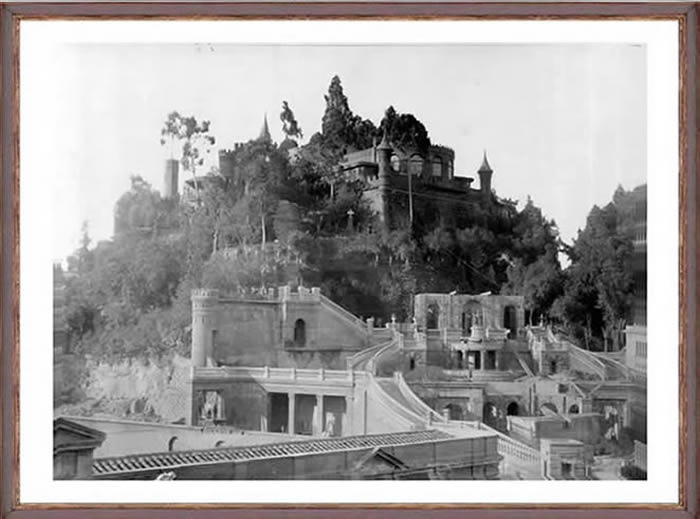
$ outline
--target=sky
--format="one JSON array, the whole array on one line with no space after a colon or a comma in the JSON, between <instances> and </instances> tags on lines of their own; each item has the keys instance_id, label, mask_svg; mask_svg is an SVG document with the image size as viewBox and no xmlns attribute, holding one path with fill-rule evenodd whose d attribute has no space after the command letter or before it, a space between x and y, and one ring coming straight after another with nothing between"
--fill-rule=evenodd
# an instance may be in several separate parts
<instances>
[{"instance_id":1,"label":"sky","mask_svg":"<svg viewBox=\"0 0 700 519\"><path fill-rule=\"evenodd\" d=\"M34 77L35 83L51 87L28 92L42 109L43 128L35 136L43 140L36 153L51 153L53 171L43 172L52 191L52 253L57 261L78 247L82 221L87 221L92 243L112 237L114 203L129 188L131 175L140 175L160 191L163 187L164 160L170 151L159 143L161 126L170 110L208 120L219 149L257 136L266 113L274 140L282 140L279 117L282 101L288 101L304 132L304 141L319 130L325 105L324 96L333 75L339 75L353 112L378 124L387 106L413 114L425 124L432 142L455 149L455 175L475 177L485 149L494 172L492 185L499 196L524 201L529 195L548 217L555 220L565 241L575 238L593 204L607 204L618 184L630 189L646 181L646 47L631 44L481 45L466 44L412 45L348 45L72 44L61 47L52 58L61 73ZM188 174L180 172L181 187Z\"/></svg>"}]
</instances>

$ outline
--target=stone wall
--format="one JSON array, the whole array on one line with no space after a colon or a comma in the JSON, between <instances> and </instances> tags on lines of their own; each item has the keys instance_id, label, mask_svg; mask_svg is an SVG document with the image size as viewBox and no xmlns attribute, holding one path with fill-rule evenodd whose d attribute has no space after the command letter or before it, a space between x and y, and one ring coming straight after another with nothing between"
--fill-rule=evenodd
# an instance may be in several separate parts
<instances>
[{"instance_id":1,"label":"stone wall","mask_svg":"<svg viewBox=\"0 0 700 519\"><path fill-rule=\"evenodd\" d=\"M284 291L277 297L264 300L251 300L219 297L218 290L193 290L193 333L192 356L196 365L263 366L340 369L345 368L345 359L369 345L366 328L340 308L324 299L316 288L311 290L300 288L298 293Z\"/></svg>"},{"instance_id":2,"label":"stone wall","mask_svg":"<svg viewBox=\"0 0 700 519\"><path fill-rule=\"evenodd\" d=\"M189 359L176 355L169 358L156 361L130 360L113 362L90 360L85 361L84 377L79 385L85 399L69 409L63 409L64 414L77 414L88 415L99 413L122 417L132 416L166 422L173 422L186 418L189 403L188 384L190 365Z\"/></svg>"},{"instance_id":3,"label":"stone wall","mask_svg":"<svg viewBox=\"0 0 700 519\"><path fill-rule=\"evenodd\" d=\"M232 302L219 305L218 326L214 349L215 360L227 365L253 366L276 365L277 361L278 347L281 341L281 314L279 305L268 302Z\"/></svg>"},{"instance_id":4,"label":"stone wall","mask_svg":"<svg viewBox=\"0 0 700 519\"><path fill-rule=\"evenodd\" d=\"M525 324L524 315L524 301L523 296L450 294L425 293L415 295L414 313L418 326L423 329L447 328L452 329L468 328L470 320L478 319L482 326L499 329L504 327L518 330L522 330ZM512 326L507 326L506 308L512 307Z\"/></svg>"}]
</instances>

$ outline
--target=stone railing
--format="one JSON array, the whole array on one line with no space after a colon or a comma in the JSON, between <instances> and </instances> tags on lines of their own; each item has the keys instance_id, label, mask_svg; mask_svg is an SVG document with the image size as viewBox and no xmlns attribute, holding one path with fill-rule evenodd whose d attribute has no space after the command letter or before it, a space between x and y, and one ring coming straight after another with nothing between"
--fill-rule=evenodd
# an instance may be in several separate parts
<instances>
[{"instance_id":1,"label":"stone railing","mask_svg":"<svg viewBox=\"0 0 700 519\"><path fill-rule=\"evenodd\" d=\"M377 349L366 364L368 372L376 376L379 361L386 355L387 355L391 352L396 352L401 350L403 345L403 335L392 329L392 339L381 348Z\"/></svg>"},{"instance_id":2,"label":"stone railing","mask_svg":"<svg viewBox=\"0 0 700 519\"><path fill-rule=\"evenodd\" d=\"M313 302L320 302L322 297L321 295L320 288L317 287L307 288L299 286L296 291L292 291L291 287L287 286L283 286L279 288L279 299L284 302L288 301Z\"/></svg>"},{"instance_id":3,"label":"stone railing","mask_svg":"<svg viewBox=\"0 0 700 519\"><path fill-rule=\"evenodd\" d=\"M431 416L431 419L435 422L446 422L445 418L438 412L433 409L420 398L410 387L403 376L402 372L398 371L394 375L397 386L404 397L416 410L426 416Z\"/></svg>"},{"instance_id":4,"label":"stone railing","mask_svg":"<svg viewBox=\"0 0 700 519\"><path fill-rule=\"evenodd\" d=\"M317 369L276 368L266 367L193 367L193 379L200 380L225 378L230 379L253 379L273 381L339 381L354 382L358 374L352 370L327 370L323 368Z\"/></svg>"},{"instance_id":5,"label":"stone railing","mask_svg":"<svg viewBox=\"0 0 700 519\"><path fill-rule=\"evenodd\" d=\"M318 296L321 303L324 307L354 326L361 328L365 333L367 329L367 324L359 318L349 311L318 292Z\"/></svg>"},{"instance_id":6,"label":"stone railing","mask_svg":"<svg viewBox=\"0 0 700 519\"><path fill-rule=\"evenodd\" d=\"M346 359L346 363L347 369L366 370L367 368L367 364L379 351L388 346L393 342L393 337L374 346L364 349Z\"/></svg>"},{"instance_id":7,"label":"stone railing","mask_svg":"<svg viewBox=\"0 0 700 519\"><path fill-rule=\"evenodd\" d=\"M390 385L395 387L393 379L383 379L369 375L369 380L368 387L370 391L368 397L375 403L380 405L386 409L386 413L392 420L395 426L407 427L408 429L425 428L432 418L430 414L422 416L392 397L382 386L382 384ZM395 391L399 391L397 387Z\"/></svg>"},{"instance_id":8,"label":"stone railing","mask_svg":"<svg viewBox=\"0 0 700 519\"><path fill-rule=\"evenodd\" d=\"M490 341L497 341L501 342L505 341L508 335L509 330L507 329L486 328L486 338Z\"/></svg>"},{"instance_id":9,"label":"stone railing","mask_svg":"<svg viewBox=\"0 0 700 519\"><path fill-rule=\"evenodd\" d=\"M479 422L479 430L486 430L492 432L498 436L498 453L502 455L507 463L511 463L526 467L534 473L541 474L541 469L542 457L539 451L502 433L495 429L490 427L482 422Z\"/></svg>"},{"instance_id":10,"label":"stone railing","mask_svg":"<svg viewBox=\"0 0 700 519\"><path fill-rule=\"evenodd\" d=\"M647 445L636 440L634 442L634 454L633 461L635 466L647 472Z\"/></svg>"}]
</instances>

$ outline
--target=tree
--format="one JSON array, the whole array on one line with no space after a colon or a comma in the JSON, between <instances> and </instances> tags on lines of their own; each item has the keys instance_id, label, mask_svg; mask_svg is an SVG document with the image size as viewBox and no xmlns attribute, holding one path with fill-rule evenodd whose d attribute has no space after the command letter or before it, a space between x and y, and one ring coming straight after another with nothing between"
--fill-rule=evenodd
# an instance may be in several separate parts
<instances>
[{"instance_id":1,"label":"tree","mask_svg":"<svg viewBox=\"0 0 700 519\"><path fill-rule=\"evenodd\" d=\"M174 142L182 142L180 161L184 169L190 171L194 181L198 198L199 194L196 169L204 164L205 156L210 153L210 149L215 143L215 137L210 134L210 122L206 120L198 122L194 116L182 116L176 111L169 113L161 131L161 146L170 143L172 157Z\"/></svg>"},{"instance_id":2,"label":"tree","mask_svg":"<svg viewBox=\"0 0 700 519\"><path fill-rule=\"evenodd\" d=\"M297 121L292 110L289 106L287 101L283 101L282 110L280 117L283 124L283 133L290 138L303 138L302 130Z\"/></svg>"},{"instance_id":3,"label":"tree","mask_svg":"<svg viewBox=\"0 0 700 519\"><path fill-rule=\"evenodd\" d=\"M412 114L401 114L397 113L393 106L389 106L386 111L379 128L384 132L391 143L398 148L404 151L415 150L423 154L427 153L431 143L425 126Z\"/></svg>"},{"instance_id":4,"label":"tree","mask_svg":"<svg viewBox=\"0 0 700 519\"><path fill-rule=\"evenodd\" d=\"M330 157L333 164L337 163L348 151L364 149L372 146L373 140L377 135L377 130L373 123L354 114L350 109L348 100L344 93L340 78L336 75L332 79L326 96L325 94L326 108L322 120L322 145L325 151Z\"/></svg>"},{"instance_id":5,"label":"tree","mask_svg":"<svg viewBox=\"0 0 700 519\"><path fill-rule=\"evenodd\" d=\"M136 175L130 177L130 189L121 196L115 204L114 215L114 234L119 235L128 232L149 232L153 231L157 220L161 201L159 193L152 189L151 185L140 176Z\"/></svg>"},{"instance_id":6,"label":"tree","mask_svg":"<svg viewBox=\"0 0 700 519\"><path fill-rule=\"evenodd\" d=\"M611 203L601 209L595 205L588 216L586 226L579 234L571 249L571 259L572 263L566 272L565 291L558 305L559 312L574 333L582 334L587 347L597 341L602 342L605 350L609 344L618 349L626 318L630 308L633 288L632 270L630 264L633 248L631 235L621 224L621 217L615 203Z\"/></svg>"},{"instance_id":7,"label":"tree","mask_svg":"<svg viewBox=\"0 0 700 519\"><path fill-rule=\"evenodd\" d=\"M549 317L552 306L557 298L562 294L564 281L557 255L556 247L549 245L546 252L531 263L525 264L523 259L518 258L510 264L507 270L508 281L503 288L504 293L518 294L523 296L528 321L530 325L534 324L537 318Z\"/></svg>"},{"instance_id":8,"label":"tree","mask_svg":"<svg viewBox=\"0 0 700 519\"><path fill-rule=\"evenodd\" d=\"M510 250L504 252L502 258L508 265L506 272L507 280L502 289L506 293L524 295L526 310L530 324L538 317L542 318L550 317L550 310L557 297L561 294L563 287L563 279L558 258L559 246L558 232L555 222L547 220L539 209L529 196L524 208L516 214L512 228Z\"/></svg>"}]
</instances>

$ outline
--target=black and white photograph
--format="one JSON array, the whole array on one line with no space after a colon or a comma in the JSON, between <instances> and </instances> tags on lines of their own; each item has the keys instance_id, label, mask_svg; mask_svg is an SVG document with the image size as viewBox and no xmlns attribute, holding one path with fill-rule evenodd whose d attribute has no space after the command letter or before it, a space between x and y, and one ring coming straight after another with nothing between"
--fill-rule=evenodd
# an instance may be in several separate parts
<instances>
[{"instance_id":1,"label":"black and white photograph","mask_svg":"<svg viewBox=\"0 0 700 519\"><path fill-rule=\"evenodd\" d=\"M482 480L581 481L581 493L593 482L647 481L647 433L663 415L648 415L647 352L674 346L647 341L647 194L674 191L678 164L669 163L666 177L649 173L659 162L649 151L656 131L650 115L650 48L642 41L483 41L379 40L276 41L274 21L268 31L249 41L138 39L77 41L59 44L22 78L51 88L27 90L22 109L44 151L28 153L22 168L41 173L49 207L34 207L52 263L53 479L94 481L287 480L462 480L466 486ZM655 270L654 278L671 285L678 274ZM34 344L30 355L49 356L50 348Z\"/></svg>"}]
</instances>

